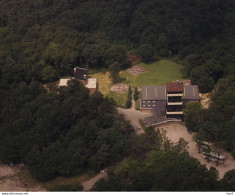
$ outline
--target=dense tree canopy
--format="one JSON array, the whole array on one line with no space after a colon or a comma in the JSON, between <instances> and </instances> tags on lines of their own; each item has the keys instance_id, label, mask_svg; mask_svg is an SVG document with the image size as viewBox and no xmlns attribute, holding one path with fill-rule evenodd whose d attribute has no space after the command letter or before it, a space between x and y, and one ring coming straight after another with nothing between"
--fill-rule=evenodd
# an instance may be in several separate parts
<instances>
[{"instance_id":1,"label":"dense tree canopy","mask_svg":"<svg viewBox=\"0 0 235 195\"><path fill-rule=\"evenodd\" d=\"M234 92L226 90L224 94L218 94L218 91L222 90L220 84L218 84L218 88L213 96L214 101L208 110L201 107L200 103L189 103L184 111L185 119L185 123L188 129L189 130L198 132L197 137L202 141L207 141L218 144L223 148L231 152L235 158L235 114L234 110L235 104L233 96L234 96Z\"/></svg>"},{"instance_id":2,"label":"dense tree canopy","mask_svg":"<svg viewBox=\"0 0 235 195\"><path fill-rule=\"evenodd\" d=\"M103 97L99 92L89 95L89 90L77 81L72 81L68 87L63 87L55 91L48 93L46 91L40 83L32 82L29 86L25 83L20 83L7 92L8 98L1 102L3 104L1 112L0 151L0 159L5 162L9 161L20 162L26 162L33 174L40 180L48 180L60 175L68 176L80 173L88 168L92 169L97 171L111 163L118 161L122 157L124 147L128 136L132 131L131 125L120 116L115 114L114 101Z\"/></svg>"},{"instance_id":3,"label":"dense tree canopy","mask_svg":"<svg viewBox=\"0 0 235 195\"><path fill-rule=\"evenodd\" d=\"M184 59L187 74L194 83L198 84L202 92L210 91L219 78L223 77L227 69L234 66L234 38L233 34L234 16L233 11L235 7L233 0L224 1L220 0L207 1L199 0L174 0L124 0L100 1L90 0L86 1L64 0L59 1L33 0L1 0L0 5L0 69L6 79L10 82L17 82L21 80L28 82L32 80L41 81L56 78L49 69L49 65L53 67L57 76L72 75L72 70L75 65L97 69L117 65L123 68L130 66L125 54L129 50L136 51L136 55L141 55L145 61L151 60L153 56L160 56L165 57L177 55ZM5 74L9 69L11 73Z\"/></svg>"},{"instance_id":4,"label":"dense tree canopy","mask_svg":"<svg viewBox=\"0 0 235 195\"><path fill-rule=\"evenodd\" d=\"M80 82L71 82L68 87L46 91L42 83L51 82L62 76L72 76L74 67L79 66L97 70L103 68L110 70L113 82L117 82L119 78L118 74L119 70L129 67L130 63L126 54L132 54L148 61L162 57L170 57L177 56L184 66L188 77L192 80L193 84L198 84L201 92L207 92L215 89L212 107L208 110L203 109L198 105L186 108L186 123L189 129L198 132L200 136L209 141L216 141L235 155L235 121L235 96L234 92L235 80L234 13L235 5L233 0L124 0L0 0L0 160L4 162L13 161L18 162L22 161L26 163L34 176L41 180L48 180L60 175L67 176L80 173L87 169L98 170L119 160L125 154L128 158L117 167L115 171L111 172L108 180L103 180L93 189L100 190L217 190L222 185L224 189L233 189L234 179L234 171L228 172L220 185L216 180L217 174L214 169L207 170L185 152L185 142L181 140L178 145L174 146L158 133L154 133L150 128L145 135L129 138L132 130L128 122L116 113L112 99L104 98L99 92L89 96L89 90L83 87ZM81 187L77 186L58 186L59 190Z\"/></svg>"}]
</instances>

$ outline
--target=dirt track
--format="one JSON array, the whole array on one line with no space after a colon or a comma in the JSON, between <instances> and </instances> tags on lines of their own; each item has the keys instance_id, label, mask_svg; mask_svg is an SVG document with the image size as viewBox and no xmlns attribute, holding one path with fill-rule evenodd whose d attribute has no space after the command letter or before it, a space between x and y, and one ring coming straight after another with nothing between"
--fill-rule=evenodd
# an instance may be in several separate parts
<instances>
[{"instance_id":1,"label":"dirt track","mask_svg":"<svg viewBox=\"0 0 235 195\"><path fill-rule=\"evenodd\" d=\"M17 165L12 167L2 164L0 164L0 191L12 191L10 192L17 191L35 191L33 192L40 191L45 191L45 189L44 189L39 186L31 187L26 183L22 183L19 179L17 175L21 170L20 169Z\"/></svg>"},{"instance_id":2,"label":"dirt track","mask_svg":"<svg viewBox=\"0 0 235 195\"><path fill-rule=\"evenodd\" d=\"M106 168L104 173L101 173L97 175L97 176L87 181L82 183L82 184L84 188L83 190L85 191L89 191L92 187L98 180L102 178L106 178L107 176L107 170Z\"/></svg>"},{"instance_id":3,"label":"dirt track","mask_svg":"<svg viewBox=\"0 0 235 195\"><path fill-rule=\"evenodd\" d=\"M158 126L157 128L164 129L167 131L167 137L172 141L176 143L181 137L185 139L185 140L189 142L188 147L189 145L189 149L188 149L190 156L191 156L199 160L201 164L206 165L206 166L208 169L212 166L216 168L218 170L219 174L219 178L222 178L226 172L232 169L235 169L235 158L234 160L230 153L226 152L223 153L227 158L222 166L220 163L217 167L214 161L209 163L203 158L201 153L198 153L198 149L193 140L193 134L189 134L189 133L184 123L171 122L173 123L170 123Z\"/></svg>"}]
</instances>

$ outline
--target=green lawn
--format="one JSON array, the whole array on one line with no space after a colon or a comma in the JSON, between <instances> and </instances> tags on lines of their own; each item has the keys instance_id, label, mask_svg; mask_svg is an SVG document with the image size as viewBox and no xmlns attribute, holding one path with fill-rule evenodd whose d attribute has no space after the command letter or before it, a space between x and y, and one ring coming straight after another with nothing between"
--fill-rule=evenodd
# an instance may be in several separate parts
<instances>
[{"instance_id":1,"label":"green lawn","mask_svg":"<svg viewBox=\"0 0 235 195\"><path fill-rule=\"evenodd\" d=\"M131 74L126 71L122 71L120 74L121 79L123 83L130 85L133 87L150 86L154 86L163 85L167 82L178 80L182 80L184 79L183 70L183 66L169 60L164 59L159 61L150 63L141 63L137 65L144 67L147 71L144 73L135 76Z\"/></svg>"},{"instance_id":2,"label":"green lawn","mask_svg":"<svg viewBox=\"0 0 235 195\"><path fill-rule=\"evenodd\" d=\"M125 93L121 94L111 91L110 92L108 95L108 96L113 98L117 105L117 106L126 108L126 104L128 92L127 90Z\"/></svg>"},{"instance_id":3,"label":"green lawn","mask_svg":"<svg viewBox=\"0 0 235 195\"><path fill-rule=\"evenodd\" d=\"M109 72L105 72L107 73L97 73L89 75L89 77L92 77L97 78L98 84L98 90L105 96L112 97L116 103L119 107L126 107L127 96L127 92L126 92L123 94L119 94L115 92L109 90L113 86L112 81L111 81Z\"/></svg>"},{"instance_id":4,"label":"green lawn","mask_svg":"<svg viewBox=\"0 0 235 195\"><path fill-rule=\"evenodd\" d=\"M100 72L101 73L90 74L89 77L97 78L98 86L98 90L104 95L108 95L110 92L110 88L113 86L112 81L111 81L109 72L104 73Z\"/></svg>"}]
</instances>

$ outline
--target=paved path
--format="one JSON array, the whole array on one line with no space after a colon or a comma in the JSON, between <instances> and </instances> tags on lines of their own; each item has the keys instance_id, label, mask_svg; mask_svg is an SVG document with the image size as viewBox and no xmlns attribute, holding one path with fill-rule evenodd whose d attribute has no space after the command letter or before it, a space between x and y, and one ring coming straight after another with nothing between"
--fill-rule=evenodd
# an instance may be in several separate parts
<instances>
[{"instance_id":1,"label":"paved path","mask_svg":"<svg viewBox=\"0 0 235 195\"><path fill-rule=\"evenodd\" d=\"M135 104L134 95L132 93L132 104L131 108L134 109L135 109Z\"/></svg>"},{"instance_id":2,"label":"paved path","mask_svg":"<svg viewBox=\"0 0 235 195\"><path fill-rule=\"evenodd\" d=\"M107 176L107 169L104 169L104 173L101 173L91 179L87 181L82 183L81 185L83 185L84 189L84 191L89 191L96 182L102 178L106 178Z\"/></svg>"}]
</instances>

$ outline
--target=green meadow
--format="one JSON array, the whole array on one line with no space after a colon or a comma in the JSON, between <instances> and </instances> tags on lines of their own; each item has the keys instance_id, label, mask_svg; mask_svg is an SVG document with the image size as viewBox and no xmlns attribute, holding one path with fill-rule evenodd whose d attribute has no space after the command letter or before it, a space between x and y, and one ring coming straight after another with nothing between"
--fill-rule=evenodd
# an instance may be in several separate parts
<instances>
[{"instance_id":1,"label":"green meadow","mask_svg":"<svg viewBox=\"0 0 235 195\"><path fill-rule=\"evenodd\" d=\"M167 82L179 80L183 80L184 79L183 70L183 66L177 63L173 62L169 60L164 59L162 60L150 63L142 63L138 64L139 66L144 67L147 71L141 74L135 76L130 73L126 71L121 71L120 74L121 79L122 83L130 85L131 87L152 86L164 85Z\"/></svg>"}]
</instances>

